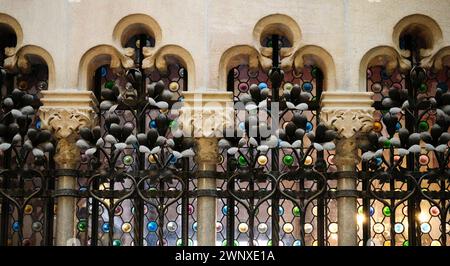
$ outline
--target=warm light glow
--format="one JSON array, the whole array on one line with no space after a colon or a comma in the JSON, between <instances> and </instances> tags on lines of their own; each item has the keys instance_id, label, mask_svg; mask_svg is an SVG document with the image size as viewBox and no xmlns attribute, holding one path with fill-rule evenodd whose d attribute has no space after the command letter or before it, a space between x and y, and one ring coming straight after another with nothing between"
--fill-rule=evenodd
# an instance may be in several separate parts
<instances>
[{"instance_id":1,"label":"warm light glow","mask_svg":"<svg viewBox=\"0 0 450 266\"><path fill-rule=\"evenodd\" d=\"M424 212L421 212L418 217L419 221L422 223L427 222L429 219L429 215Z\"/></svg>"},{"instance_id":2,"label":"warm light glow","mask_svg":"<svg viewBox=\"0 0 450 266\"><path fill-rule=\"evenodd\" d=\"M364 222L365 218L363 214L357 214L357 222L358 224L362 224Z\"/></svg>"}]
</instances>

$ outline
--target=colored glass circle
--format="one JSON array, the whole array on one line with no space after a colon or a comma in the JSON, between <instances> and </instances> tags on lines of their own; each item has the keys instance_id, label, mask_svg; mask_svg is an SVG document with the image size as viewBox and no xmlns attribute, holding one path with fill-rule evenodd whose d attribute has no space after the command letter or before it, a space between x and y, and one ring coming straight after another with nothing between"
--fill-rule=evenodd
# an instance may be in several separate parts
<instances>
[{"instance_id":1,"label":"colored glass circle","mask_svg":"<svg viewBox=\"0 0 450 266\"><path fill-rule=\"evenodd\" d=\"M216 232L218 232L218 233L222 231L223 230L223 226L222 223L218 222L216 222Z\"/></svg>"},{"instance_id":2,"label":"colored glass circle","mask_svg":"<svg viewBox=\"0 0 450 266\"><path fill-rule=\"evenodd\" d=\"M309 132L313 130L313 124L312 123L308 121L306 124L306 129L305 127L307 133L308 132Z\"/></svg>"},{"instance_id":3,"label":"colored glass circle","mask_svg":"<svg viewBox=\"0 0 450 266\"><path fill-rule=\"evenodd\" d=\"M427 92L428 87L427 86L425 83L422 83L419 88L419 90L422 94L423 93Z\"/></svg>"},{"instance_id":4,"label":"colored glass circle","mask_svg":"<svg viewBox=\"0 0 450 266\"><path fill-rule=\"evenodd\" d=\"M435 240L434 239L431 243L431 246L441 246L441 243L439 241Z\"/></svg>"},{"instance_id":5,"label":"colored glass circle","mask_svg":"<svg viewBox=\"0 0 450 266\"><path fill-rule=\"evenodd\" d=\"M373 130L376 132L381 132L381 131L383 127L381 123L377 121L375 122L374 122L373 126Z\"/></svg>"},{"instance_id":6,"label":"colored glass circle","mask_svg":"<svg viewBox=\"0 0 450 266\"><path fill-rule=\"evenodd\" d=\"M262 165L262 166L267 164L268 160L267 156L263 155L260 155L257 160L258 162L258 164Z\"/></svg>"},{"instance_id":7,"label":"colored glass circle","mask_svg":"<svg viewBox=\"0 0 450 266\"><path fill-rule=\"evenodd\" d=\"M378 93L382 91L382 85L379 83L374 83L373 85L372 83L371 89L374 93Z\"/></svg>"},{"instance_id":8,"label":"colored glass circle","mask_svg":"<svg viewBox=\"0 0 450 266\"><path fill-rule=\"evenodd\" d=\"M244 233L246 233L248 230L248 225L245 223L240 223L238 227L239 232Z\"/></svg>"},{"instance_id":9,"label":"colored glass circle","mask_svg":"<svg viewBox=\"0 0 450 266\"><path fill-rule=\"evenodd\" d=\"M382 210L384 216L389 217L391 216L391 211L389 206L384 206Z\"/></svg>"},{"instance_id":10,"label":"colored glass circle","mask_svg":"<svg viewBox=\"0 0 450 266\"><path fill-rule=\"evenodd\" d=\"M440 213L440 211L438 207L434 206L430 208L430 212L432 216L438 216Z\"/></svg>"},{"instance_id":11,"label":"colored glass circle","mask_svg":"<svg viewBox=\"0 0 450 266\"><path fill-rule=\"evenodd\" d=\"M429 223L422 223L420 227L421 228L421 232L425 234L429 233L431 231L431 227Z\"/></svg>"},{"instance_id":12,"label":"colored glass circle","mask_svg":"<svg viewBox=\"0 0 450 266\"><path fill-rule=\"evenodd\" d=\"M305 223L304 227L304 231L307 235L308 234L312 233L313 229L313 225L309 223Z\"/></svg>"},{"instance_id":13,"label":"colored glass circle","mask_svg":"<svg viewBox=\"0 0 450 266\"><path fill-rule=\"evenodd\" d=\"M267 224L263 223L260 223L257 228L259 233L263 234L267 232L268 228Z\"/></svg>"},{"instance_id":14,"label":"colored glass circle","mask_svg":"<svg viewBox=\"0 0 450 266\"><path fill-rule=\"evenodd\" d=\"M191 204L189 204L188 207L188 214L191 215L193 214L194 210L194 206Z\"/></svg>"},{"instance_id":15,"label":"colored glass circle","mask_svg":"<svg viewBox=\"0 0 450 266\"><path fill-rule=\"evenodd\" d=\"M385 229L383 224L381 223L375 223L373 227L374 232L378 234L381 234L384 230Z\"/></svg>"},{"instance_id":16,"label":"colored glass circle","mask_svg":"<svg viewBox=\"0 0 450 266\"><path fill-rule=\"evenodd\" d=\"M197 227L198 229L197 224L197 222L194 222L192 225L193 231L196 232L197 232Z\"/></svg>"},{"instance_id":17,"label":"colored glass circle","mask_svg":"<svg viewBox=\"0 0 450 266\"><path fill-rule=\"evenodd\" d=\"M117 206L114 211L114 215L119 216L123 213L123 208L121 206ZM134 211L132 208L132 212L134 213Z\"/></svg>"},{"instance_id":18,"label":"colored glass circle","mask_svg":"<svg viewBox=\"0 0 450 266\"><path fill-rule=\"evenodd\" d=\"M329 155L327 159L327 162L331 165L335 164L334 163L334 155Z\"/></svg>"},{"instance_id":19,"label":"colored glass circle","mask_svg":"<svg viewBox=\"0 0 450 266\"><path fill-rule=\"evenodd\" d=\"M419 159L419 163L422 165L427 165L429 162L429 158L428 156L423 154L424 155L420 155Z\"/></svg>"},{"instance_id":20,"label":"colored glass circle","mask_svg":"<svg viewBox=\"0 0 450 266\"><path fill-rule=\"evenodd\" d=\"M86 231L87 227L87 221L85 220L80 220L77 225L78 230L81 232L82 232Z\"/></svg>"},{"instance_id":21,"label":"colored glass circle","mask_svg":"<svg viewBox=\"0 0 450 266\"><path fill-rule=\"evenodd\" d=\"M109 223L104 223L102 226L102 231L106 233L108 233L110 231L110 227Z\"/></svg>"},{"instance_id":22,"label":"colored glass circle","mask_svg":"<svg viewBox=\"0 0 450 266\"><path fill-rule=\"evenodd\" d=\"M267 245L268 246L272 246L272 240L268 240Z\"/></svg>"},{"instance_id":23,"label":"colored glass circle","mask_svg":"<svg viewBox=\"0 0 450 266\"><path fill-rule=\"evenodd\" d=\"M154 154L150 154L148 157L149 164L150 163L155 164L157 161L158 155Z\"/></svg>"},{"instance_id":24,"label":"colored glass circle","mask_svg":"<svg viewBox=\"0 0 450 266\"><path fill-rule=\"evenodd\" d=\"M178 72L178 73L180 77L184 77L184 73L185 69L184 68L180 68Z\"/></svg>"},{"instance_id":25,"label":"colored glass circle","mask_svg":"<svg viewBox=\"0 0 450 266\"><path fill-rule=\"evenodd\" d=\"M122 244L121 240L116 239L116 240L113 241L113 246L121 246Z\"/></svg>"},{"instance_id":26,"label":"colored glass circle","mask_svg":"<svg viewBox=\"0 0 450 266\"><path fill-rule=\"evenodd\" d=\"M238 159L239 165L242 166L246 166L247 164L247 162L244 156L240 155Z\"/></svg>"},{"instance_id":27,"label":"colored glass circle","mask_svg":"<svg viewBox=\"0 0 450 266\"><path fill-rule=\"evenodd\" d=\"M123 163L126 165L131 165L134 161L133 157L131 155L127 155L123 157Z\"/></svg>"},{"instance_id":28,"label":"colored glass circle","mask_svg":"<svg viewBox=\"0 0 450 266\"><path fill-rule=\"evenodd\" d=\"M358 214L362 215L364 213L364 209L363 206L359 206L361 207L358 207L357 212L358 210Z\"/></svg>"},{"instance_id":29,"label":"colored glass circle","mask_svg":"<svg viewBox=\"0 0 450 266\"><path fill-rule=\"evenodd\" d=\"M314 216L317 216L317 210L318 210L317 206L314 206L311 211Z\"/></svg>"},{"instance_id":30,"label":"colored glass circle","mask_svg":"<svg viewBox=\"0 0 450 266\"><path fill-rule=\"evenodd\" d=\"M394 229L395 233L399 234L403 232L404 231L404 227L403 224L399 223L397 223L394 225Z\"/></svg>"},{"instance_id":31,"label":"colored glass circle","mask_svg":"<svg viewBox=\"0 0 450 266\"><path fill-rule=\"evenodd\" d=\"M391 246L391 242L389 241L384 241L383 246Z\"/></svg>"},{"instance_id":32,"label":"colored glass circle","mask_svg":"<svg viewBox=\"0 0 450 266\"><path fill-rule=\"evenodd\" d=\"M370 207L369 210L369 215L372 216L374 215L375 211L376 210L372 207Z\"/></svg>"},{"instance_id":33,"label":"colored glass circle","mask_svg":"<svg viewBox=\"0 0 450 266\"><path fill-rule=\"evenodd\" d=\"M304 91L309 92L311 92L313 90L313 86L311 82L305 82L302 87Z\"/></svg>"},{"instance_id":34,"label":"colored glass circle","mask_svg":"<svg viewBox=\"0 0 450 266\"><path fill-rule=\"evenodd\" d=\"M268 88L268 85L266 83L262 82L258 84L258 88L261 90L266 89L264 88Z\"/></svg>"},{"instance_id":35,"label":"colored glass circle","mask_svg":"<svg viewBox=\"0 0 450 266\"><path fill-rule=\"evenodd\" d=\"M285 155L282 160L283 160L283 163L288 166L292 166L292 165L294 162L294 157L290 155Z\"/></svg>"},{"instance_id":36,"label":"colored glass circle","mask_svg":"<svg viewBox=\"0 0 450 266\"><path fill-rule=\"evenodd\" d=\"M28 215L32 213L33 211L33 206L29 204L27 204L24 209L24 214L27 214Z\"/></svg>"},{"instance_id":37,"label":"colored glass circle","mask_svg":"<svg viewBox=\"0 0 450 266\"><path fill-rule=\"evenodd\" d=\"M107 71L106 67L102 67L101 70L101 76L104 77L107 75Z\"/></svg>"},{"instance_id":38,"label":"colored glass circle","mask_svg":"<svg viewBox=\"0 0 450 266\"><path fill-rule=\"evenodd\" d=\"M290 91L291 91L293 87L292 83L285 83L283 87L285 89L283 90Z\"/></svg>"},{"instance_id":39,"label":"colored glass circle","mask_svg":"<svg viewBox=\"0 0 450 266\"><path fill-rule=\"evenodd\" d=\"M304 164L307 165L311 165L313 162L313 158L312 157L308 155L305 159Z\"/></svg>"},{"instance_id":40,"label":"colored glass circle","mask_svg":"<svg viewBox=\"0 0 450 266\"><path fill-rule=\"evenodd\" d=\"M127 223L122 224L121 228L123 232L127 233L131 232L132 226L130 223L126 222Z\"/></svg>"},{"instance_id":41,"label":"colored glass circle","mask_svg":"<svg viewBox=\"0 0 450 266\"><path fill-rule=\"evenodd\" d=\"M112 89L115 83L114 81L107 81L105 84L105 88Z\"/></svg>"},{"instance_id":42,"label":"colored glass circle","mask_svg":"<svg viewBox=\"0 0 450 266\"><path fill-rule=\"evenodd\" d=\"M319 71L318 67L313 67L311 71L311 75L315 78L316 78L319 72Z\"/></svg>"},{"instance_id":43,"label":"colored glass circle","mask_svg":"<svg viewBox=\"0 0 450 266\"><path fill-rule=\"evenodd\" d=\"M402 245L405 246L409 246L409 241L407 240L405 241L404 241Z\"/></svg>"},{"instance_id":44,"label":"colored glass circle","mask_svg":"<svg viewBox=\"0 0 450 266\"><path fill-rule=\"evenodd\" d=\"M218 155L218 165L222 164L224 162L224 158L223 155L219 154L221 155Z\"/></svg>"},{"instance_id":45,"label":"colored glass circle","mask_svg":"<svg viewBox=\"0 0 450 266\"><path fill-rule=\"evenodd\" d=\"M296 240L293 242L293 246L301 246L301 240Z\"/></svg>"},{"instance_id":46,"label":"colored glass circle","mask_svg":"<svg viewBox=\"0 0 450 266\"><path fill-rule=\"evenodd\" d=\"M421 121L418 126L420 131L427 131L429 129L429 125L428 125L427 121Z\"/></svg>"},{"instance_id":47,"label":"colored glass circle","mask_svg":"<svg viewBox=\"0 0 450 266\"><path fill-rule=\"evenodd\" d=\"M20 230L20 226L19 222L15 221L17 222L15 222L12 224L12 228L14 232L18 232Z\"/></svg>"},{"instance_id":48,"label":"colored glass circle","mask_svg":"<svg viewBox=\"0 0 450 266\"><path fill-rule=\"evenodd\" d=\"M166 226L168 231L171 232L175 232L177 230L178 226L176 222L170 221L172 222L168 222Z\"/></svg>"},{"instance_id":49,"label":"colored glass circle","mask_svg":"<svg viewBox=\"0 0 450 266\"><path fill-rule=\"evenodd\" d=\"M285 223L283 226L283 230L285 233L289 233L288 234L293 232L294 228L292 224L290 223Z\"/></svg>"},{"instance_id":50,"label":"colored glass circle","mask_svg":"<svg viewBox=\"0 0 450 266\"><path fill-rule=\"evenodd\" d=\"M294 216L299 217L301 212L300 209L300 207L299 209L296 205L292 210L292 211L294 215Z\"/></svg>"},{"instance_id":51,"label":"colored glass circle","mask_svg":"<svg viewBox=\"0 0 450 266\"><path fill-rule=\"evenodd\" d=\"M337 223L330 223L329 227L328 228L331 233L337 233L338 231L338 227Z\"/></svg>"},{"instance_id":52,"label":"colored glass circle","mask_svg":"<svg viewBox=\"0 0 450 266\"><path fill-rule=\"evenodd\" d=\"M385 149L389 149L391 145L391 141L388 139L384 141L383 146Z\"/></svg>"},{"instance_id":53,"label":"colored glass circle","mask_svg":"<svg viewBox=\"0 0 450 266\"><path fill-rule=\"evenodd\" d=\"M155 232L157 230L158 226L156 222L152 221L148 223L147 226L148 230L152 232Z\"/></svg>"},{"instance_id":54,"label":"colored glass circle","mask_svg":"<svg viewBox=\"0 0 450 266\"><path fill-rule=\"evenodd\" d=\"M248 84L246 83L240 83L238 87L239 91L243 92L247 92L248 90Z\"/></svg>"},{"instance_id":55,"label":"colored glass circle","mask_svg":"<svg viewBox=\"0 0 450 266\"><path fill-rule=\"evenodd\" d=\"M176 82L171 82L169 85L169 90L174 92L178 90L179 88L179 84Z\"/></svg>"},{"instance_id":56,"label":"colored glass circle","mask_svg":"<svg viewBox=\"0 0 450 266\"><path fill-rule=\"evenodd\" d=\"M382 164L382 160L381 157L376 157L375 160L376 165L378 165L378 166Z\"/></svg>"},{"instance_id":57,"label":"colored glass circle","mask_svg":"<svg viewBox=\"0 0 450 266\"><path fill-rule=\"evenodd\" d=\"M33 231L41 231L43 226L41 222L37 221L33 223L32 226Z\"/></svg>"},{"instance_id":58,"label":"colored glass circle","mask_svg":"<svg viewBox=\"0 0 450 266\"><path fill-rule=\"evenodd\" d=\"M239 124L239 128L243 131L245 131L245 123L244 122L240 122Z\"/></svg>"}]
</instances>

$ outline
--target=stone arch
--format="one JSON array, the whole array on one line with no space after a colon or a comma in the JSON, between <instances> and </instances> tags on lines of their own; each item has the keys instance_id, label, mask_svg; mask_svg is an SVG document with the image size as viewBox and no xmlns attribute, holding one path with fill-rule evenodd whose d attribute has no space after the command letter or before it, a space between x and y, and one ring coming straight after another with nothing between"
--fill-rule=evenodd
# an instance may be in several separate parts
<instances>
[{"instance_id":1,"label":"stone arch","mask_svg":"<svg viewBox=\"0 0 450 266\"><path fill-rule=\"evenodd\" d=\"M366 88L366 75L368 67L377 66L385 66L388 73L392 73L396 68L400 68L403 72L411 67L409 61L403 59L398 51L394 48L390 46L379 46L373 48L366 52L360 61L359 74L359 88Z\"/></svg>"},{"instance_id":2,"label":"stone arch","mask_svg":"<svg viewBox=\"0 0 450 266\"><path fill-rule=\"evenodd\" d=\"M248 45L238 45L230 48L225 51L222 55L219 64L219 88L227 88L227 79L228 73L232 68L237 66L241 64L248 64L251 69L255 69L259 67L259 54L257 50L253 47Z\"/></svg>"},{"instance_id":3,"label":"stone arch","mask_svg":"<svg viewBox=\"0 0 450 266\"><path fill-rule=\"evenodd\" d=\"M187 50L180 46L171 44L170 45L166 45L160 48L156 51L154 59L154 63L156 68L163 73L167 71L167 66L175 60L179 63L185 67L188 73L188 88L196 88L195 77L195 66L193 58L191 54Z\"/></svg>"},{"instance_id":4,"label":"stone arch","mask_svg":"<svg viewBox=\"0 0 450 266\"><path fill-rule=\"evenodd\" d=\"M16 19L6 14L2 13L0 13L0 26L3 25L4 25L12 30L15 34L17 39L16 46L17 47L21 47L23 43L23 33L22 28L19 23Z\"/></svg>"},{"instance_id":5,"label":"stone arch","mask_svg":"<svg viewBox=\"0 0 450 266\"><path fill-rule=\"evenodd\" d=\"M301 39L301 32L300 28L294 19L286 15L282 14L271 14L260 19L256 24L253 31L254 40L259 44L256 46L260 46L263 39L267 36L275 33L284 35L288 39L292 45L294 47L298 46Z\"/></svg>"},{"instance_id":6,"label":"stone arch","mask_svg":"<svg viewBox=\"0 0 450 266\"><path fill-rule=\"evenodd\" d=\"M421 48L432 50L440 46L443 39L442 33L441 29L435 20L428 16L420 14L413 14L403 18L394 26L392 38L393 38L393 42L398 50L402 50L401 49L399 41L402 36L406 34L414 34L421 38L424 42L423 46L425 46Z\"/></svg>"},{"instance_id":7,"label":"stone arch","mask_svg":"<svg viewBox=\"0 0 450 266\"><path fill-rule=\"evenodd\" d=\"M108 64L113 68L118 68L125 64L134 64L127 61L132 60L120 54L118 50L114 47L109 45L99 45L92 48L85 53L82 57L79 66L78 87L86 90L92 88L92 73L99 67L103 65Z\"/></svg>"},{"instance_id":8,"label":"stone arch","mask_svg":"<svg viewBox=\"0 0 450 266\"><path fill-rule=\"evenodd\" d=\"M117 41L118 47L124 47L127 41L133 36L139 34L147 34L151 36L155 39L156 44L160 43L162 39L162 32L160 27L158 23L151 17L147 15L143 14L131 14L121 19L116 25L113 31L113 38L116 43Z\"/></svg>"},{"instance_id":9,"label":"stone arch","mask_svg":"<svg viewBox=\"0 0 450 266\"><path fill-rule=\"evenodd\" d=\"M55 79L56 77L54 61L49 52L42 48L38 46L32 45L27 45L22 47L21 47L17 53L17 57L19 61L19 68L20 66L20 61L22 58L25 59L26 64L31 64L42 62L40 63L45 63L48 69L48 90L55 89Z\"/></svg>"},{"instance_id":10,"label":"stone arch","mask_svg":"<svg viewBox=\"0 0 450 266\"><path fill-rule=\"evenodd\" d=\"M293 57L293 64L296 69L302 68L306 65L314 65L318 66L324 75L324 86L325 91L336 87L336 73L334 61L330 53L329 54L326 50L319 46L313 45L307 45L302 47L296 51Z\"/></svg>"}]
</instances>

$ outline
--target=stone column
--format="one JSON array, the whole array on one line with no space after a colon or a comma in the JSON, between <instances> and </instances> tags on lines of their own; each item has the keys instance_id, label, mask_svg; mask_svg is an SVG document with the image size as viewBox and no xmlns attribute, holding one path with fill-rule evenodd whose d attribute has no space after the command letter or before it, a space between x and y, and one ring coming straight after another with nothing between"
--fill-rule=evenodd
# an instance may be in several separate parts
<instances>
[{"instance_id":1,"label":"stone column","mask_svg":"<svg viewBox=\"0 0 450 266\"><path fill-rule=\"evenodd\" d=\"M93 124L95 117L96 100L92 92L86 91L43 91L43 105L39 110L39 115L42 122L42 128L50 130L57 141L56 153L54 157L58 171L77 170L80 159L80 152L75 144L78 138L79 129L83 127L89 127ZM67 174L67 176L57 176L57 182L55 192L57 198L56 219L56 228L55 245L60 246L71 245L75 243L76 230L75 226L76 212L75 204L76 188L77 181L75 176Z\"/></svg>"},{"instance_id":2,"label":"stone column","mask_svg":"<svg viewBox=\"0 0 450 266\"><path fill-rule=\"evenodd\" d=\"M180 124L186 137L193 137L196 141L196 153L195 160L197 164L197 231L198 246L214 246L216 243L216 195L217 188L216 179L216 172L219 154L218 144L218 140L223 134L223 129L232 125L234 116L233 109L232 92L206 91L199 92L184 92L183 95L185 99L182 108L180 118Z\"/></svg>"},{"instance_id":3,"label":"stone column","mask_svg":"<svg viewBox=\"0 0 450 266\"><path fill-rule=\"evenodd\" d=\"M338 171L346 173L340 176L337 182L338 228L338 246L357 246L357 207L356 178L356 168L359 161L357 141L360 135L365 133L372 129L374 108L372 108L373 100L371 100L372 93L366 92L325 92L322 97L322 103L321 120L331 128L335 129L339 134L336 144L335 162Z\"/></svg>"}]
</instances>

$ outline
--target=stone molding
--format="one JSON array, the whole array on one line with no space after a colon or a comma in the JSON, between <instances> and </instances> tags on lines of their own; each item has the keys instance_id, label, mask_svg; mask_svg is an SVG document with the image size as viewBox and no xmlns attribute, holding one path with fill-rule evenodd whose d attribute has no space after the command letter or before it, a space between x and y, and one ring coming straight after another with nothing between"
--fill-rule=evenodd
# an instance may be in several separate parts
<instances>
[{"instance_id":1,"label":"stone molding","mask_svg":"<svg viewBox=\"0 0 450 266\"><path fill-rule=\"evenodd\" d=\"M371 130L373 125L373 114L375 110L372 106L373 102L372 97L373 93L369 92L323 92L322 99L321 120L328 126L336 130L339 134L339 136L347 139L351 138L361 133L365 133Z\"/></svg>"},{"instance_id":2,"label":"stone molding","mask_svg":"<svg viewBox=\"0 0 450 266\"><path fill-rule=\"evenodd\" d=\"M40 100L45 104L39 108L39 116L42 122L42 128L50 130L58 142L55 157L55 162L62 168L75 168L80 159L80 152L75 144L78 136L79 129L83 127L90 127L96 124L96 100L92 92L86 91L78 91L61 90L57 91L42 91L44 97Z\"/></svg>"}]
</instances>

